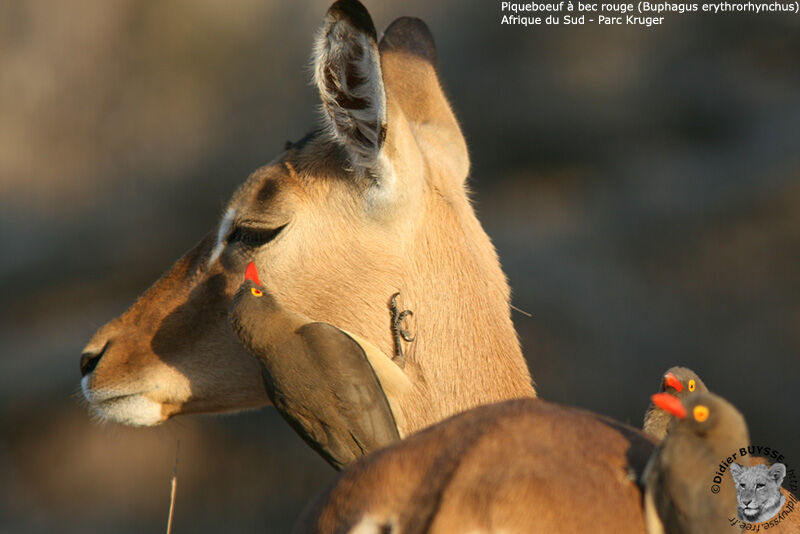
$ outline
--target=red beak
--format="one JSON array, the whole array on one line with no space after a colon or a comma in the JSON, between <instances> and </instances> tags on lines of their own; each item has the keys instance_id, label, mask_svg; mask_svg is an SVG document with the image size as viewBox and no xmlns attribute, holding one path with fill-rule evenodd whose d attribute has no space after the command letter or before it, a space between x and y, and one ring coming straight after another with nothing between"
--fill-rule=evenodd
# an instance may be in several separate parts
<instances>
[{"instance_id":1,"label":"red beak","mask_svg":"<svg viewBox=\"0 0 800 534\"><path fill-rule=\"evenodd\" d=\"M664 384L666 390L666 386L671 387L677 391L677 392L681 392L683 390L683 386L679 380L671 372L667 372L664 376Z\"/></svg>"},{"instance_id":2,"label":"red beak","mask_svg":"<svg viewBox=\"0 0 800 534\"><path fill-rule=\"evenodd\" d=\"M651 396L651 399L654 405L683 420L687 416L687 412L679 399L671 394L663 393L659 393Z\"/></svg>"},{"instance_id":3,"label":"red beak","mask_svg":"<svg viewBox=\"0 0 800 534\"><path fill-rule=\"evenodd\" d=\"M258 275L257 269L254 262L250 262L246 267L245 276L245 281L249 280L253 281L256 285L261 285Z\"/></svg>"}]
</instances>

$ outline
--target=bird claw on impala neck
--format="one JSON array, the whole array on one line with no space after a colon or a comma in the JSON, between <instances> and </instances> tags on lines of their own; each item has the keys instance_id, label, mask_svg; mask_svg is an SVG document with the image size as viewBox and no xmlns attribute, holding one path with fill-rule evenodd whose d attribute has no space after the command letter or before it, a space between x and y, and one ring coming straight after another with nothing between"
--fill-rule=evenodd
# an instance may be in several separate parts
<instances>
[{"instance_id":1,"label":"bird claw on impala neck","mask_svg":"<svg viewBox=\"0 0 800 534\"><path fill-rule=\"evenodd\" d=\"M400 310L397 304L397 299L401 292L396 292L391 296L389 307L391 315L391 328L394 345L394 353L392 360L401 368L405 368L405 357L403 353L402 341L411 342L415 341L415 336L413 336L401 326L406 317L413 316L413 311L409 310Z\"/></svg>"}]
</instances>

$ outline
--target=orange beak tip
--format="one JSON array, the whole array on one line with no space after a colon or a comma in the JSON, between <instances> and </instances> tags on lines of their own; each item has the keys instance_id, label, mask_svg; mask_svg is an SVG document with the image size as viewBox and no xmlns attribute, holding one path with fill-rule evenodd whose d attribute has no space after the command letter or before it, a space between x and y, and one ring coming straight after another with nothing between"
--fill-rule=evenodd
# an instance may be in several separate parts
<instances>
[{"instance_id":1,"label":"orange beak tip","mask_svg":"<svg viewBox=\"0 0 800 534\"><path fill-rule=\"evenodd\" d=\"M683 386L674 374L669 372L664 375L664 381L665 385L671 387L677 391L677 392L681 392L683 390Z\"/></svg>"},{"instance_id":2,"label":"orange beak tip","mask_svg":"<svg viewBox=\"0 0 800 534\"><path fill-rule=\"evenodd\" d=\"M247 266L245 272L245 281L249 280L252 281L257 285L261 285L258 274L256 266L254 262L250 262Z\"/></svg>"},{"instance_id":3,"label":"orange beak tip","mask_svg":"<svg viewBox=\"0 0 800 534\"><path fill-rule=\"evenodd\" d=\"M651 396L651 400L654 405L679 418L683 419L687 416L687 412L680 400L676 397L667 393L659 393Z\"/></svg>"}]
</instances>

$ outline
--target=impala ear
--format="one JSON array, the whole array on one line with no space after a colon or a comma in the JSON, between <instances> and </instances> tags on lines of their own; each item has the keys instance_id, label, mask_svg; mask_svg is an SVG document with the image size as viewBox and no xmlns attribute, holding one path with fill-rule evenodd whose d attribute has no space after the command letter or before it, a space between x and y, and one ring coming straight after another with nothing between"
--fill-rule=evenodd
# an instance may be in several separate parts
<instances>
[{"instance_id":1,"label":"impala ear","mask_svg":"<svg viewBox=\"0 0 800 534\"><path fill-rule=\"evenodd\" d=\"M316 40L314 54L314 79L320 95L327 129L335 141L345 148L354 170L358 172L371 171L375 168L379 152L385 139L387 124L386 99L381 70L376 30L369 14L364 6L356 0L338 0L328 10L324 24Z\"/></svg>"},{"instance_id":2,"label":"impala ear","mask_svg":"<svg viewBox=\"0 0 800 534\"><path fill-rule=\"evenodd\" d=\"M426 23L418 18L408 17L400 17L394 21L386 28L379 44L381 50L401 51L414 55L435 67L437 60L434 38Z\"/></svg>"}]
</instances>

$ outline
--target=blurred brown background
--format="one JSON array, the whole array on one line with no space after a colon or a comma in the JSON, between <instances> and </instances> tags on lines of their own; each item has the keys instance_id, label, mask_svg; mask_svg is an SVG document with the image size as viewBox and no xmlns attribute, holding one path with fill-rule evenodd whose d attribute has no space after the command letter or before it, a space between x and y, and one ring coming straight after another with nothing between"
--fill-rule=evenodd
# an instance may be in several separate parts
<instances>
[{"instance_id":1,"label":"blurred brown background","mask_svg":"<svg viewBox=\"0 0 800 534\"><path fill-rule=\"evenodd\" d=\"M662 27L514 28L499 26L499 2L367 1L379 29L406 13L426 19L437 39L441 74L471 148L477 210L499 252L514 291L514 303L534 316L514 315L541 396L586 407L637 425L663 370L674 364L689 365L746 413L754 442L780 449L792 468L799 460L800 307L800 17L672 15ZM181 441L175 532L285 532L304 504L333 474L271 409L230 417L183 417L153 430L92 423L78 395L80 349L98 326L120 312L213 225L229 195L248 173L274 156L287 139L298 140L314 123L317 100L306 69L313 36L329 2L186 0L168 2L6 0L0 5L0 532L159 532L165 527L176 442Z\"/></svg>"}]
</instances>

